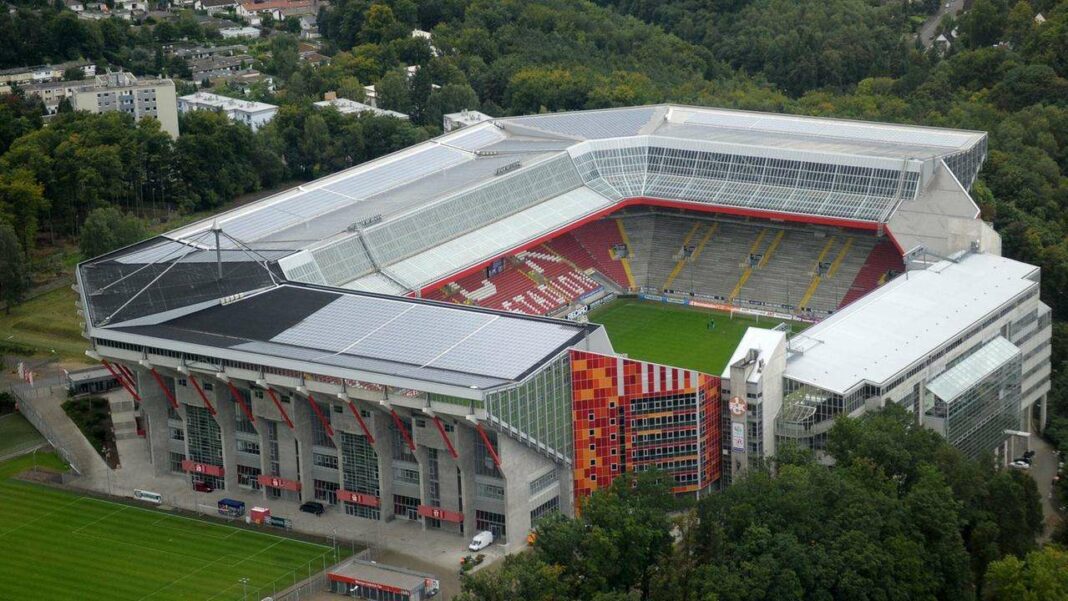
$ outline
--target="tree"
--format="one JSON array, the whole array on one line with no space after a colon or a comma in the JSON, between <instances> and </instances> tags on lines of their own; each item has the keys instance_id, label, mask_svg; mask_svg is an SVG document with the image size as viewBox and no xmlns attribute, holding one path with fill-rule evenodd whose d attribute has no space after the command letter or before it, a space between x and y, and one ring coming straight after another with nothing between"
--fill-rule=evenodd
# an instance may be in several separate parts
<instances>
[{"instance_id":1,"label":"tree","mask_svg":"<svg viewBox=\"0 0 1068 601\"><path fill-rule=\"evenodd\" d=\"M987 601L1051 601L1068 599L1068 552L1053 546L1046 545L1043 549L1029 553L1023 561L1014 556L1010 556L991 564L985 578L985 588L983 598Z\"/></svg>"},{"instance_id":2,"label":"tree","mask_svg":"<svg viewBox=\"0 0 1068 601\"><path fill-rule=\"evenodd\" d=\"M456 597L456 601L512 601L520 599L527 601L567 601L571 599L568 595L567 588L561 578L562 567L547 565L532 553L523 552L507 556L499 566L462 577L462 593Z\"/></svg>"},{"instance_id":3,"label":"tree","mask_svg":"<svg viewBox=\"0 0 1068 601\"><path fill-rule=\"evenodd\" d=\"M73 66L65 69L63 73L63 81L79 81L85 78L84 70L78 66Z\"/></svg>"},{"instance_id":4,"label":"tree","mask_svg":"<svg viewBox=\"0 0 1068 601\"><path fill-rule=\"evenodd\" d=\"M443 123L443 115L467 109L475 110L480 107L477 95L468 84L447 84L436 90L432 91L427 101L425 121L429 124L436 125Z\"/></svg>"},{"instance_id":5,"label":"tree","mask_svg":"<svg viewBox=\"0 0 1068 601\"><path fill-rule=\"evenodd\" d=\"M300 58L297 39L289 34L273 35L270 41L271 57L268 67L270 72L286 80L297 70Z\"/></svg>"},{"instance_id":6,"label":"tree","mask_svg":"<svg viewBox=\"0 0 1068 601\"><path fill-rule=\"evenodd\" d=\"M378 107L407 114L412 111L412 103L408 79L402 71L391 71L382 77L376 86Z\"/></svg>"},{"instance_id":7,"label":"tree","mask_svg":"<svg viewBox=\"0 0 1068 601\"><path fill-rule=\"evenodd\" d=\"M29 170L16 169L5 175L0 175L0 223L5 223L13 228L23 253L27 255L33 250L38 227L38 216L47 205L43 195L44 189Z\"/></svg>"},{"instance_id":8,"label":"tree","mask_svg":"<svg viewBox=\"0 0 1068 601\"><path fill-rule=\"evenodd\" d=\"M20 246L18 239L13 228L8 223L0 223L0 296L6 304L5 312L9 314L12 307L20 302L29 288L29 272L26 260L26 255Z\"/></svg>"},{"instance_id":9,"label":"tree","mask_svg":"<svg viewBox=\"0 0 1068 601\"><path fill-rule=\"evenodd\" d=\"M79 246L83 256L87 259L102 255L113 250L124 247L139 241L147 237L147 229L143 221L131 215L123 215L118 209L111 207L95 209L89 213L82 228L79 241Z\"/></svg>"}]
</instances>

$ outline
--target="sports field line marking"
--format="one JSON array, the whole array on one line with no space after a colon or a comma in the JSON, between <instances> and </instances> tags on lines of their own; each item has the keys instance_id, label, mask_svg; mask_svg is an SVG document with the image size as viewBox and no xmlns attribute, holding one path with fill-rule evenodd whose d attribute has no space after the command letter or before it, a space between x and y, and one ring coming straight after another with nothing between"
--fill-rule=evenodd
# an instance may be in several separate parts
<instances>
[{"instance_id":1,"label":"sports field line marking","mask_svg":"<svg viewBox=\"0 0 1068 601\"><path fill-rule=\"evenodd\" d=\"M241 532L274 538L281 540L292 542L325 549L330 549L328 545L320 544L282 536L257 530L248 530L225 524L220 524L206 520L171 514L164 514L166 517L191 521L201 524L205 524L234 531L235 534ZM88 498L96 502L118 505L131 508L143 512L157 514L162 514L161 510L155 510L102 499L85 497L80 498Z\"/></svg>"},{"instance_id":2,"label":"sports field line marking","mask_svg":"<svg viewBox=\"0 0 1068 601\"><path fill-rule=\"evenodd\" d=\"M180 581L201 571L217 563L227 556L222 555L205 565L174 580L169 583L162 586L149 594L142 597L137 601L142 601L174 585ZM246 561L282 543L284 540L279 540L256 552L241 560L236 563L227 565L228 568L234 568Z\"/></svg>"},{"instance_id":3,"label":"sports field line marking","mask_svg":"<svg viewBox=\"0 0 1068 601\"><path fill-rule=\"evenodd\" d=\"M142 601L172 586L176 583L197 573L213 565L224 558L226 556L221 556L209 562L199 568L193 570L170 582L165 584L153 591L140 598L138 601Z\"/></svg>"},{"instance_id":4,"label":"sports field line marking","mask_svg":"<svg viewBox=\"0 0 1068 601\"><path fill-rule=\"evenodd\" d=\"M186 553L164 549L138 543L123 539L84 533L80 532L76 535L83 537L140 548L146 550L185 558L197 561L209 561L203 557Z\"/></svg>"},{"instance_id":5,"label":"sports field line marking","mask_svg":"<svg viewBox=\"0 0 1068 601\"><path fill-rule=\"evenodd\" d=\"M0 533L0 539L18 530L52 515L59 512L83 499L87 497L77 497L69 503L64 504L49 512L21 524L15 527Z\"/></svg>"},{"instance_id":6,"label":"sports field line marking","mask_svg":"<svg viewBox=\"0 0 1068 601\"><path fill-rule=\"evenodd\" d=\"M99 518L76 529L71 532L74 534L78 534L84 529L88 527L96 524L120 512L124 511L128 507L121 507Z\"/></svg>"},{"instance_id":7,"label":"sports field line marking","mask_svg":"<svg viewBox=\"0 0 1068 601\"><path fill-rule=\"evenodd\" d=\"M236 587L237 583L234 583L219 591L214 595L206 599L205 601L212 601L218 597L227 593L231 589ZM288 576L290 573L296 573L297 569L295 568L288 573L285 573L274 580L261 586L259 590L262 591L263 587L277 582L285 576ZM332 549L318 556L319 559L333 553L333 549ZM236 567L237 564L233 564L235 565L230 567ZM268 550L266 548L260 552ZM305 565L312 562L310 560ZM245 559L251 559L251 556Z\"/></svg>"}]
</instances>

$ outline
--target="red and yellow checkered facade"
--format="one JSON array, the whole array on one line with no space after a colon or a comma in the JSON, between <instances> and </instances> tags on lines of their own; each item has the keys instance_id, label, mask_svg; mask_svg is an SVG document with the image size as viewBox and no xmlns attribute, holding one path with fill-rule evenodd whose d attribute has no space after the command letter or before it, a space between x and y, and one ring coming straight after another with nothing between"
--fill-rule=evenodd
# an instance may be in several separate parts
<instances>
[{"instance_id":1,"label":"red and yellow checkered facade","mask_svg":"<svg viewBox=\"0 0 1068 601\"><path fill-rule=\"evenodd\" d=\"M686 493L705 489L717 480L720 474L720 379L704 373L618 357L573 350L571 356L574 444L574 493L577 500L610 484L618 475L656 467L675 477L674 493Z\"/></svg>"}]
</instances>

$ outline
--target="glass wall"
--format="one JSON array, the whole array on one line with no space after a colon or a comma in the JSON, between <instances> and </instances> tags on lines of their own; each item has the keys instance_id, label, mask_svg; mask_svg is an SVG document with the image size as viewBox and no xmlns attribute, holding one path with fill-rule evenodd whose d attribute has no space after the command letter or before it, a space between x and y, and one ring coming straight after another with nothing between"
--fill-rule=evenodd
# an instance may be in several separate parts
<instances>
[{"instance_id":1,"label":"glass wall","mask_svg":"<svg viewBox=\"0 0 1068 601\"><path fill-rule=\"evenodd\" d=\"M571 457L573 433L571 423L571 377L569 356L567 351L521 383L504 390L487 395L486 407L491 415L491 422L549 453L553 453L570 462Z\"/></svg>"}]
</instances>

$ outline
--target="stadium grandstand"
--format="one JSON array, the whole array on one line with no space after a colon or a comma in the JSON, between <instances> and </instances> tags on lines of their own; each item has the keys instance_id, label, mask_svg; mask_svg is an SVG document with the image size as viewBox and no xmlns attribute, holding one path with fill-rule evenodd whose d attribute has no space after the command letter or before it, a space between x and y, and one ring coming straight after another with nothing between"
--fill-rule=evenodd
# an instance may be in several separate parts
<instances>
[{"instance_id":1,"label":"stadium grandstand","mask_svg":"<svg viewBox=\"0 0 1068 601\"><path fill-rule=\"evenodd\" d=\"M92 350L141 405L157 477L209 478L216 487L294 501L321 499L356 517L378 521L417 520L425 527L465 533L491 529L510 546L520 545L535 519L551 511L573 512L582 497L628 471L657 467L671 474L679 495L711 490L789 437L820 451L829 419L900 401L969 453L1002 449L1011 428L1028 429L1032 407L1044 407L1048 387L1049 309L1037 298L1038 269L1000 257L1000 238L982 219L968 192L986 156L986 134L978 132L667 105L491 119L80 264L77 283ZM724 374L707 374L616 355L605 328L582 321L587 309L621 295L818 324L798 336L751 328ZM1001 396L967 397L994 372L1005 387Z\"/></svg>"}]
</instances>

